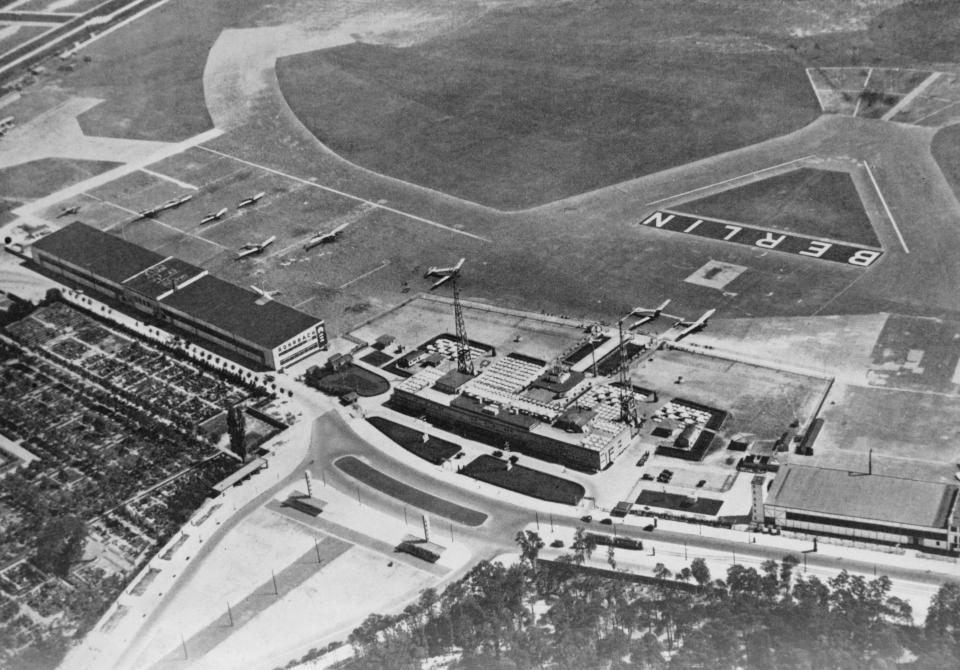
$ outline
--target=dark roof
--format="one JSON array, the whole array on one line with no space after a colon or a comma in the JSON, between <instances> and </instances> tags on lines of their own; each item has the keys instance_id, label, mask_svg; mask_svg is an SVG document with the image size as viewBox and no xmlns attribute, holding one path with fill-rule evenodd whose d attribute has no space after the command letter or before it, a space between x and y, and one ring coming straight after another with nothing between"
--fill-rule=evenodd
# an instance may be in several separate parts
<instances>
[{"instance_id":1,"label":"dark roof","mask_svg":"<svg viewBox=\"0 0 960 670\"><path fill-rule=\"evenodd\" d=\"M823 513L867 520L944 529L956 491L957 486L881 475L807 466L792 465L781 468L771 487L767 504L817 513Z\"/></svg>"},{"instance_id":2,"label":"dark roof","mask_svg":"<svg viewBox=\"0 0 960 670\"><path fill-rule=\"evenodd\" d=\"M34 242L34 247L109 280L119 283L163 260L164 256L77 221Z\"/></svg>"},{"instance_id":3,"label":"dark roof","mask_svg":"<svg viewBox=\"0 0 960 670\"><path fill-rule=\"evenodd\" d=\"M474 378L472 375L462 373L455 369L452 369L439 378L434 385L436 387L442 387L442 389L458 389L466 383Z\"/></svg>"},{"instance_id":4,"label":"dark roof","mask_svg":"<svg viewBox=\"0 0 960 670\"><path fill-rule=\"evenodd\" d=\"M178 286L204 272L202 269L178 258L170 257L124 281L125 286L141 294L154 299L172 289L174 285Z\"/></svg>"},{"instance_id":5,"label":"dark roof","mask_svg":"<svg viewBox=\"0 0 960 670\"><path fill-rule=\"evenodd\" d=\"M268 348L276 347L313 326L319 324L322 320L272 300L259 304L260 295L215 277L207 275L162 299L163 304L241 338Z\"/></svg>"}]
</instances>

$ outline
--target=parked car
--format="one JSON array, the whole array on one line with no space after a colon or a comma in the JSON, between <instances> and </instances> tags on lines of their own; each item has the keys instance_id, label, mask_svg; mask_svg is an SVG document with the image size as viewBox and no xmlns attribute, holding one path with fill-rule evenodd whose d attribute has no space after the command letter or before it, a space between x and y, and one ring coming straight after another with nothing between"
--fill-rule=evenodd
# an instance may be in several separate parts
<instances>
[{"instance_id":1,"label":"parked car","mask_svg":"<svg viewBox=\"0 0 960 670\"><path fill-rule=\"evenodd\" d=\"M601 524L608 525L612 525L613 522L611 518L605 518L600 521Z\"/></svg>"},{"instance_id":2,"label":"parked car","mask_svg":"<svg viewBox=\"0 0 960 670\"><path fill-rule=\"evenodd\" d=\"M588 515L584 515L586 516L581 517L581 521L585 523L589 523L592 522L592 516Z\"/></svg>"},{"instance_id":3,"label":"parked car","mask_svg":"<svg viewBox=\"0 0 960 670\"><path fill-rule=\"evenodd\" d=\"M557 539L552 542L551 542L550 546L554 548L560 548L564 547L564 543L561 539Z\"/></svg>"}]
</instances>

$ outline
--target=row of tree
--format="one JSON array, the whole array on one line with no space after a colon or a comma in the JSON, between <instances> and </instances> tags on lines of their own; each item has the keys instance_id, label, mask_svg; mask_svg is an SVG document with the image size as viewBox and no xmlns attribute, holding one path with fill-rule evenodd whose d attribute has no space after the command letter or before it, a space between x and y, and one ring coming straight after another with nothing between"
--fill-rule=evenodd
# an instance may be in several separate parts
<instances>
[{"instance_id":1,"label":"row of tree","mask_svg":"<svg viewBox=\"0 0 960 670\"><path fill-rule=\"evenodd\" d=\"M934 598L924 625L914 625L910 605L890 595L891 583L886 576L872 580L842 572L828 582L796 572L797 558L765 562L759 569L733 564L722 579L715 579L703 559L697 559L674 575L662 564L655 569L658 579L644 583L616 570L615 549L606 550L613 576L602 576L581 566L597 547L581 529L576 535L571 552L558 561L544 562L537 558L544 542L530 530L517 535L522 560L511 567L484 561L440 594L427 589L418 601L394 616L372 615L348 638L358 654L349 666L355 670L420 669L424 659L449 654L451 667L470 669L556 668L561 669L675 668L732 669L908 668L927 670L960 667L960 584L946 583Z\"/></svg>"}]
</instances>

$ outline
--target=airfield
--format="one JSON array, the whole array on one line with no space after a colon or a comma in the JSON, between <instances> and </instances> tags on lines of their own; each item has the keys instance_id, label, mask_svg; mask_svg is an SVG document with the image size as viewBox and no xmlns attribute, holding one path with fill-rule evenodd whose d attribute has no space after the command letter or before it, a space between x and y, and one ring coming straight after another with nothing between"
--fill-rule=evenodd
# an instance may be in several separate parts
<instances>
[{"instance_id":1,"label":"airfield","mask_svg":"<svg viewBox=\"0 0 960 670\"><path fill-rule=\"evenodd\" d=\"M579 3L334 3L169 0L82 45L74 69L51 67L0 108L17 122L0 140L0 224L3 236L24 245L73 219L198 265L229 281L275 293L275 299L324 319L330 333L369 341L386 331L415 346L424 332L454 332L449 284L425 299L427 269L466 259L461 287L470 337L508 348L522 329L525 353L546 358L593 321L613 326L623 313L671 299L669 322L717 309L707 328L684 341L695 351L667 350L633 369L633 383L673 389L707 405L734 407L734 422L773 438L796 416L824 418L817 452L858 451L946 462L960 460L960 291L960 51L935 26L948 2L928 2L926 24L895 0L866 3L827 2L830 12L808 12L801 1L755 6L729 0L708 0L673 22L668 0L645 3L646 19L631 1L583 8ZM220 634L203 628L222 607L184 590L177 601L198 612L185 633L190 643ZM286 524L278 538L277 570L296 564L305 551L302 530ZM333 588L350 556L371 567L375 562L364 547L353 547L311 583L312 594ZM143 654L153 662L173 659L181 631L170 623ZM404 586L415 590L430 582L423 574L403 568ZM242 247L272 239L262 252L237 259ZM179 198L183 204L145 217L139 213ZM338 228L337 239L312 246L312 237ZM680 468L678 480L691 487L699 474ZM400 600L399 589L381 596L385 607ZM236 603L257 594L240 590L229 595ZM249 533L270 524L260 512ZM724 488L719 474L706 490Z\"/></svg>"},{"instance_id":2,"label":"airfield","mask_svg":"<svg viewBox=\"0 0 960 670\"><path fill-rule=\"evenodd\" d=\"M711 131L728 144L686 140L655 125L637 137L655 143L655 153L626 144L608 151L635 153L631 164L600 175L585 162L577 179L547 151L542 165L478 156L472 173L446 167L444 152L479 138L448 136L446 149L424 146L418 155L378 139L383 154L373 161L365 144L376 138L363 130L368 107L447 110L456 129L469 104L483 104L513 115L523 77L543 72L530 50L512 54L511 79L481 101L430 90L425 79L406 97L388 79L384 50L431 62L459 44L473 49L499 29L497 48L506 48L519 26L542 19L578 36L589 18L639 27L626 4L603 14L574 15L565 5L548 11L433 7L414 12L399 4L374 15L353 2L313 10L292 2L265 24L256 3L231 3L229 28L216 2L201 8L173 0L85 46L89 61L68 72L50 72L6 109L24 120L1 140L11 148L0 165L0 182L12 213L31 225L59 225L61 212L77 207L76 218L153 249L183 258L237 283L277 292L276 299L326 319L329 331L341 334L430 287L422 276L428 266L469 259L461 289L465 298L499 306L610 322L633 307L673 299L672 310L687 317L717 307L717 318L830 317L889 312L948 319L960 315L960 258L946 250L960 247L960 207L953 188L952 162L938 163L951 149L949 124L957 95L958 69L941 60L925 66L916 41L908 58L877 37L879 19L843 8L844 27L861 29L878 67L857 70L830 36L817 41L785 36L762 66L790 74L770 91L727 96L747 115L766 109L760 135L738 133L727 116ZM575 58L574 47L558 46L560 82L574 65L589 71L605 58L622 67L626 59L646 57L675 66L693 49L712 53L736 70L761 47L720 37L635 53L623 46ZM622 122L626 104L638 114L655 114L649 104L611 93L593 104L599 130L582 130L577 141L609 146L602 134ZM533 148L563 136L570 103L551 99L540 108ZM760 13L759 26L803 21L832 37L832 29L787 7ZM889 103L884 112L836 105L867 87ZM327 90L338 107L304 112L306 91ZM344 226L336 241L304 249L312 235ZM240 246L276 238L262 253L237 261ZM184 196L186 203L145 219L136 213ZM363 78L362 90L324 85L349 73ZM721 91L684 89L688 105ZM376 96L386 92L409 105L384 107ZM717 73L685 70L686 85ZM506 182L525 200L498 198ZM500 130L519 139L531 131L521 125ZM167 35L187 17L188 28L172 42ZM905 20L891 1L884 20ZM459 81L471 76L461 63L450 67ZM618 81L621 93L650 80ZM264 197L245 209L237 204L258 192ZM224 209L224 217L202 225L204 216ZM346 125L343 109L362 111ZM656 217L672 216L672 224L658 227ZM771 95L784 113L771 114ZM406 128L413 139L428 128ZM687 22L669 28L680 35Z\"/></svg>"}]
</instances>

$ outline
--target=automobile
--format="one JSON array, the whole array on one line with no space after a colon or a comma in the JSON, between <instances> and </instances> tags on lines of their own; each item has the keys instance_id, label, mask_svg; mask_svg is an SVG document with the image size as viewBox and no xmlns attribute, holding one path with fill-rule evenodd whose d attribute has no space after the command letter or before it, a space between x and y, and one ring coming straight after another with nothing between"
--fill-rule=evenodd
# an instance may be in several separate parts
<instances>
[{"instance_id":1,"label":"automobile","mask_svg":"<svg viewBox=\"0 0 960 670\"><path fill-rule=\"evenodd\" d=\"M510 462L514 464L516 464L518 462L519 458L520 457L516 455L512 455L509 459Z\"/></svg>"},{"instance_id":2,"label":"automobile","mask_svg":"<svg viewBox=\"0 0 960 670\"><path fill-rule=\"evenodd\" d=\"M586 516L581 517L581 521L585 523L589 523L592 522L592 516L588 515L584 515Z\"/></svg>"},{"instance_id":3,"label":"automobile","mask_svg":"<svg viewBox=\"0 0 960 670\"><path fill-rule=\"evenodd\" d=\"M560 548L564 547L564 543L561 539L557 539L552 542L551 542L550 546L554 548Z\"/></svg>"},{"instance_id":4,"label":"automobile","mask_svg":"<svg viewBox=\"0 0 960 670\"><path fill-rule=\"evenodd\" d=\"M462 452L458 452L455 457L457 459L463 458L465 454L461 451Z\"/></svg>"},{"instance_id":5,"label":"automobile","mask_svg":"<svg viewBox=\"0 0 960 670\"><path fill-rule=\"evenodd\" d=\"M655 526L652 524L647 524L647 525L643 527L643 530L648 532L652 532L654 530Z\"/></svg>"},{"instance_id":6,"label":"automobile","mask_svg":"<svg viewBox=\"0 0 960 670\"><path fill-rule=\"evenodd\" d=\"M697 488L701 488L702 487L706 484L706 480L700 480L696 485Z\"/></svg>"},{"instance_id":7,"label":"automobile","mask_svg":"<svg viewBox=\"0 0 960 670\"><path fill-rule=\"evenodd\" d=\"M641 477L642 480L652 481L654 478L652 475L648 473L644 473Z\"/></svg>"},{"instance_id":8,"label":"automobile","mask_svg":"<svg viewBox=\"0 0 960 670\"><path fill-rule=\"evenodd\" d=\"M493 456L496 458L502 458L503 454L504 453L500 450L497 450L493 452Z\"/></svg>"},{"instance_id":9,"label":"automobile","mask_svg":"<svg viewBox=\"0 0 960 670\"><path fill-rule=\"evenodd\" d=\"M608 525L612 525L613 522L612 519L608 517L601 520L600 521L601 524Z\"/></svg>"}]
</instances>

